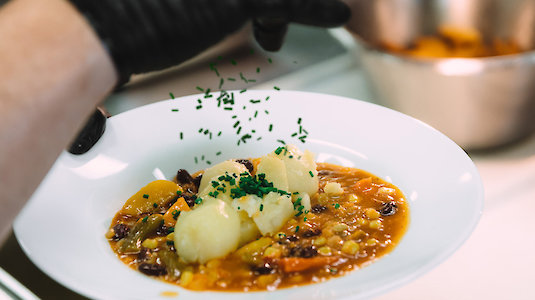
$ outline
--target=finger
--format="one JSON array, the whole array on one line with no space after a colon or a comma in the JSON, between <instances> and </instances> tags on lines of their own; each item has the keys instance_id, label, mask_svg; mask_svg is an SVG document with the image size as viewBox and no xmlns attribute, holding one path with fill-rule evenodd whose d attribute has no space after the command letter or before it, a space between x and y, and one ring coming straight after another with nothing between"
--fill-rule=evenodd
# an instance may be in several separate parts
<instances>
[{"instance_id":1,"label":"finger","mask_svg":"<svg viewBox=\"0 0 535 300\"><path fill-rule=\"evenodd\" d=\"M259 44L264 50L271 51L278 51L282 46L288 27L288 23L285 19L279 18L258 18L253 20L253 31L255 38Z\"/></svg>"},{"instance_id":2,"label":"finger","mask_svg":"<svg viewBox=\"0 0 535 300\"><path fill-rule=\"evenodd\" d=\"M253 17L258 17L283 18L289 20L287 21L308 25L324 27L334 27L343 25L349 20L351 13L349 7L344 3L338 0L245 0L246 8Z\"/></svg>"}]
</instances>

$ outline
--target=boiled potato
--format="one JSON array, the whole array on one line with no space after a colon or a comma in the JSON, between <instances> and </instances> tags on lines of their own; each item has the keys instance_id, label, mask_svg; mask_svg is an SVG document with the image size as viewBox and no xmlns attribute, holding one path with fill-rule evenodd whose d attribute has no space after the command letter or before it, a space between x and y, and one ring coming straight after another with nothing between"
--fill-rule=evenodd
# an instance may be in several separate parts
<instances>
[{"instance_id":1,"label":"boiled potato","mask_svg":"<svg viewBox=\"0 0 535 300\"><path fill-rule=\"evenodd\" d=\"M128 215L138 216L144 213L152 212L156 209L164 205L175 198L177 195L177 191L182 191L182 188L177 183L166 180L158 180L151 182L141 189L127 200L120 213Z\"/></svg>"},{"instance_id":2,"label":"boiled potato","mask_svg":"<svg viewBox=\"0 0 535 300\"><path fill-rule=\"evenodd\" d=\"M286 195L281 195L275 192L271 192L264 196L262 203L263 209L257 213L252 217L263 236L269 233L273 234L279 231L286 221L294 214L293 205L290 196Z\"/></svg>"},{"instance_id":3,"label":"boiled potato","mask_svg":"<svg viewBox=\"0 0 535 300\"><path fill-rule=\"evenodd\" d=\"M236 173L236 179L235 177L236 185L239 181L239 175L243 173L248 173L247 169L244 165L233 160L227 160L212 167L205 170L199 188L199 192L198 196L203 198L211 193L213 194L217 191L217 198L227 201L231 201L230 193L231 187L228 181L220 181L218 178L223 175L227 174L231 176ZM223 185L221 184L225 184L225 192L217 190L218 187ZM217 186L213 187L213 182L217 182Z\"/></svg>"},{"instance_id":4,"label":"boiled potato","mask_svg":"<svg viewBox=\"0 0 535 300\"><path fill-rule=\"evenodd\" d=\"M211 259L222 257L237 249L240 241L240 218L237 212L228 204L224 201L207 197L207 201L192 211L182 213L178 219L175 228L175 233L174 237L176 252L186 262L195 262L204 263Z\"/></svg>"},{"instance_id":5,"label":"boiled potato","mask_svg":"<svg viewBox=\"0 0 535 300\"><path fill-rule=\"evenodd\" d=\"M259 230L258 229L258 228L254 222L245 211L238 211L238 214L240 218L240 236L239 247L257 238L261 235Z\"/></svg>"},{"instance_id":6,"label":"boiled potato","mask_svg":"<svg viewBox=\"0 0 535 300\"><path fill-rule=\"evenodd\" d=\"M277 157L268 155L261 158L259 165L258 163L256 174L264 173L267 181L272 182L274 187L280 190L286 191L290 190L289 189L287 174L285 163L281 159Z\"/></svg>"},{"instance_id":7,"label":"boiled potato","mask_svg":"<svg viewBox=\"0 0 535 300\"><path fill-rule=\"evenodd\" d=\"M283 150L279 152L276 150L269 155L281 159L285 164L289 188L288 192L303 192L308 194L311 196L317 192L319 184L317 173L317 166L314 159L314 154L309 151L301 152L295 145L286 145Z\"/></svg>"}]
</instances>

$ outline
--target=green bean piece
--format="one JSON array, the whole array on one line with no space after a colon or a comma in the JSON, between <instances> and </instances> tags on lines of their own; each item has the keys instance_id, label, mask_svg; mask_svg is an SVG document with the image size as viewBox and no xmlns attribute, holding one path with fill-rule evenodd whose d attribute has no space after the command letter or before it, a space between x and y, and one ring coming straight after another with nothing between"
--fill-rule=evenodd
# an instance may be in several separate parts
<instances>
[{"instance_id":1,"label":"green bean piece","mask_svg":"<svg viewBox=\"0 0 535 300\"><path fill-rule=\"evenodd\" d=\"M131 253L135 253L139 252L141 248L141 244L150 234L154 233L163 222L163 216L160 214L153 214L138 221L134 226L127 236L123 240L119 246L118 251L120 254Z\"/></svg>"},{"instance_id":2,"label":"green bean piece","mask_svg":"<svg viewBox=\"0 0 535 300\"><path fill-rule=\"evenodd\" d=\"M178 255L173 251L172 251L167 247L159 251L158 250L158 255L166 267L167 273L170 279L175 280L179 279L182 272L186 266L184 263L180 262Z\"/></svg>"}]
</instances>

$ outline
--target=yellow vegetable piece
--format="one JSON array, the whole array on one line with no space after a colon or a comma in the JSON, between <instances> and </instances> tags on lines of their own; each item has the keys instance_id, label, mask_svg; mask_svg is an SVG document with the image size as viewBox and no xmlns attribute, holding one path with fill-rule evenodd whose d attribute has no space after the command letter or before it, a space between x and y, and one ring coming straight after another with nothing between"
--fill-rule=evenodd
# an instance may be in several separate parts
<instances>
[{"instance_id":1,"label":"yellow vegetable piece","mask_svg":"<svg viewBox=\"0 0 535 300\"><path fill-rule=\"evenodd\" d=\"M177 191L182 192L182 188L177 183L166 180L157 180L150 183L141 189L127 200L121 211L122 214L138 216L144 213L152 212L172 200L177 196Z\"/></svg>"}]
</instances>

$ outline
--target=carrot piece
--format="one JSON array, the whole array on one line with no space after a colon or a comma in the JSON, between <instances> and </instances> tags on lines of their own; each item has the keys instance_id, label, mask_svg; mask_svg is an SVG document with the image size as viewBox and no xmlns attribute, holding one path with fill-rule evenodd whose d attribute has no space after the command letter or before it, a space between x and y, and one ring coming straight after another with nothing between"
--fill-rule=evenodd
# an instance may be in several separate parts
<instances>
[{"instance_id":1,"label":"carrot piece","mask_svg":"<svg viewBox=\"0 0 535 300\"><path fill-rule=\"evenodd\" d=\"M183 197L181 197L177 199L177 200L165 213L163 217L165 226L170 227L171 227L175 226L176 222L179 212L184 211L190 211L190 209L187 203Z\"/></svg>"},{"instance_id":2,"label":"carrot piece","mask_svg":"<svg viewBox=\"0 0 535 300\"><path fill-rule=\"evenodd\" d=\"M319 257L305 258L293 257L283 258L278 261L279 267L286 273L303 271L323 267L332 264L336 262L340 259L339 257L325 256L317 256Z\"/></svg>"},{"instance_id":3,"label":"carrot piece","mask_svg":"<svg viewBox=\"0 0 535 300\"><path fill-rule=\"evenodd\" d=\"M365 193L371 192L372 191L374 186L373 187L372 179L371 177L368 177L361 179L355 183L355 187L356 189Z\"/></svg>"}]
</instances>

